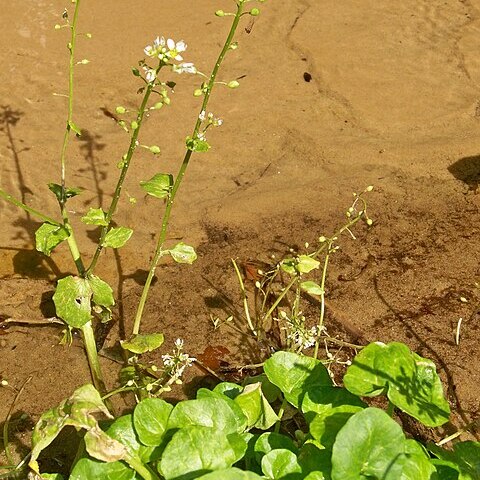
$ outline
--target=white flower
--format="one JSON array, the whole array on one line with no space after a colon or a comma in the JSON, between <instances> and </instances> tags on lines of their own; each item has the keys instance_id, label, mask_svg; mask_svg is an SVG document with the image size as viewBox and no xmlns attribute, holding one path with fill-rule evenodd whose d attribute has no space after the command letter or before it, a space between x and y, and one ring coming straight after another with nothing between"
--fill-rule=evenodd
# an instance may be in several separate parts
<instances>
[{"instance_id":1,"label":"white flower","mask_svg":"<svg viewBox=\"0 0 480 480\"><path fill-rule=\"evenodd\" d=\"M157 74L155 69L151 69L145 66L143 68L145 72L145 79L150 83L154 82Z\"/></svg>"},{"instance_id":2,"label":"white flower","mask_svg":"<svg viewBox=\"0 0 480 480\"><path fill-rule=\"evenodd\" d=\"M203 109L201 113L200 113L198 118L203 122L206 118L206 111L204 110Z\"/></svg>"},{"instance_id":3,"label":"white flower","mask_svg":"<svg viewBox=\"0 0 480 480\"><path fill-rule=\"evenodd\" d=\"M158 37L154 40L153 45L148 45L144 48L144 52L147 56L152 57L157 57L161 52L162 54L162 50L166 50L165 47L166 43L164 37Z\"/></svg>"},{"instance_id":4,"label":"white flower","mask_svg":"<svg viewBox=\"0 0 480 480\"><path fill-rule=\"evenodd\" d=\"M174 64L172 67L172 70L177 73L182 74L180 73L185 73L196 74L197 70L193 63L189 62L185 62L177 65Z\"/></svg>"},{"instance_id":5,"label":"white flower","mask_svg":"<svg viewBox=\"0 0 480 480\"><path fill-rule=\"evenodd\" d=\"M172 39L168 39L167 42L168 51L167 54L168 57L178 61L183 61L183 57L179 54L185 51L187 47L187 46L183 40L176 42Z\"/></svg>"},{"instance_id":6,"label":"white flower","mask_svg":"<svg viewBox=\"0 0 480 480\"><path fill-rule=\"evenodd\" d=\"M178 338L175 341L175 345L177 348L178 349L182 349L184 344L184 341L182 339Z\"/></svg>"},{"instance_id":7,"label":"white flower","mask_svg":"<svg viewBox=\"0 0 480 480\"><path fill-rule=\"evenodd\" d=\"M174 366L174 363L173 358L171 355L167 354L166 355L162 355L162 360L164 364L165 367L170 367Z\"/></svg>"}]
</instances>

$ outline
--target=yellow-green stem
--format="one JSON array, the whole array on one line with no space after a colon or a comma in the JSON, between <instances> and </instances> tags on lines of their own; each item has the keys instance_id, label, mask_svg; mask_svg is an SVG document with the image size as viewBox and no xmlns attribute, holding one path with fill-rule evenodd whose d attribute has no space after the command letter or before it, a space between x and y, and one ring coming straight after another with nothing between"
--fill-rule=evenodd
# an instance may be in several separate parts
<instances>
[{"instance_id":1,"label":"yellow-green stem","mask_svg":"<svg viewBox=\"0 0 480 480\"><path fill-rule=\"evenodd\" d=\"M192 150L187 149L182 163L167 201L161 227L153 257L149 267L149 271L141 296L134 321L133 332L134 336L139 333L141 320L148 294L155 272L159 260L164 253L163 247L166 237L171 212L177 192L182 182L192 154ZM237 5L237 11L232 22L230 30L225 43L218 57L209 79L206 89L200 112L205 111L215 84L215 80L224 58L232 43L243 9L244 0L240 0ZM198 116L196 122L191 138L196 140L201 123L200 116Z\"/></svg>"},{"instance_id":2,"label":"yellow-green stem","mask_svg":"<svg viewBox=\"0 0 480 480\"><path fill-rule=\"evenodd\" d=\"M121 193L122 187L126 177L132 158L137 146L138 137L146 110L148 101L154 87L154 85L150 82L146 88L145 93L136 118L137 127L133 130L129 147L123 163L121 171L110 206L105 217L106 224L102 229L99 242L92 260L87 270L87 274L93 273L101 253L104 247L103 244L111 223L112 218L115 213Z\"/></svg>"}]
</instances>

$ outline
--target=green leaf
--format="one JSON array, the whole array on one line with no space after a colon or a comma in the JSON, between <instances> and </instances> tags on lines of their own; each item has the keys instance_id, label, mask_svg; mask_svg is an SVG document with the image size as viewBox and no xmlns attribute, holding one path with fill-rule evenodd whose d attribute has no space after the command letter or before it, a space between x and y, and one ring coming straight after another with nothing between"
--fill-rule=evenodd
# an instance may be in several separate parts
<instances>
[{"instance_id":1,"label":"green leaf","mask_svg":"<svg viewBox=\"0 0 480 480\"><path fill-rule=\"evenodd\" d=\"M300 355L290 352L276 352L264 363L264 371L271 382L278 387L284 394L286 399L292 404L298 408L304 396L308 389L314 386L332 386L332 381L327 370L320 361L310 357Z\"/></svg>"},{"instance_id":2,"label":"green leaf","mask_svg":"<svg viewBox=\"0 0 480 480\"><path fill-rule=\"evenodd\" d=\"M76 390L70 397L64 400L56 407L49 410L42 414L34 429L32 437L32 450L29 465L34 471L38 473L38 468L37 459L40 452L48 446L58 435L64 426L71 425L78 429L81 428L89 429L99 426L94 415L102 414L110 418L111 416L104 404L98 391L91 385L84 385Z\"/></svg>"},{"instance_id":3,"label":"green leaf","mask_svg":"<svg viewBox=\"0 0 480 480\"><path fill-rule=\"evenodd\" d=\"M112 307L115 303L113 295L113 291L111 287L105 281L101 280L98 276L90 275L87 280L93 293L93 302L97 305L105 307Z\"/></svg>"},{"instance_id":4,"label":"green leaf","mask_svg":"<svg viewBox=\"0 0 480 480\"><path fill-rule=\"evenodd\" d=\"M358 480L362 478L386 478L387 473L392 476L387 478L400 479L402 467L399 463L395 463L396 458L405 452L405 437L400 426L382 410L375 408L367 408L353 415L339 432L332 449L332 480Z\"/></svg>"},{"instance_id":5,"label":"green leaf","mask_svg":"<svg viewBox=\"0 0 480 480\"><path fill-rule=\"evenodd\" d=\"M240 406L231 398L225 394L220 393L219 391L213 390L214 391L204 388L200 388L197 392L196 397L197 399L212 398L220 399L220 401L227 403L233 412L236 418L238 419L241 426L239 429L240 432L246 428L247 424L246 416Z\"/></svg>"},{"instance_id":6,"label":"green leaf","mask_svg":"<svg viewBox=\"0 0 480 480\"><path fill-rule=\"evenodd\" d=\"M386 391L387 379L384 374L378 368L376 364L377 360L386 348L386 345L380 342L376 342L368 345L357 354L352 363L348 368L343 380L345 387L352 393L359 396L363 396L372 397L380 395Z\"/></svg>"},{"instance_id":7,"label":"green leaf","mask_svg":"<svg viewBox=\"0 0 480 480\"><path fill-rule=\"evenodd\" d=\"M107 226L108 224L105 212L100 208L90 208L87 214L81 218L81 221L86 224L90 225Z\"/></svg>"},{"instance_id":8,"label":"green leaf","mask_svg":"<svg viewBox=\"0 0 480 480\"><path fill-rule=\"evenodd\" d=\"M431 480L436 470L425 450L413 439L408 439L405 443L405 455L399 457L398 460L402 465L402 472L400 480Z\"/></svg>"},{"instance_id":9,"label":"green leaf","mask_svg":"<svg viewBox=\"0 0 480 480\"><path fill-rule=\"evenodd\" d=\"M219 393L224 395L234 400L236 396L237 396L243 391L243 387L234 383L228 382L222 382L220 383L214 387L213 392Z\"/></svg>"},{"instance_id":10,"label":"green leaf","mask_svg":"<svg viewBox=\"0 0 480 480\"><path fill-rule=\"evenodd\" d=\"M331 470L331 450L321 449L310 443L305 443L300 450L297 459L302 468L302 474L308 474L304 479L315 480L331 480L330 474Z\"/></svg>"},{"instance_id":11,"label":"green leaf","mask_svg":"<svg viewBox=\"0 0 480 480\"><path fill-rule=\"evenodd\" d=\"M273 432L266 432L261 435L257 439L254 446L255 458L260 465L263 456L273 450L283 449L289 450L295 454L298 454L298 449L290 438L282 434Z\"/></svg>"},{"instance_id":12,"label":"green leaf","mask_svg":"<svg viewBox=\"0 0 480 480\"><path fill-rule=\"evenodd\" d=\"M405 344L393 342L387 345L380 343L370 344L357 355L349 368L344 378L344 383L347 389L356 395L373 396L378 395L386 390L389 400L397 407L420 421L427 426L438 426L447 422L450 414L448 402L444 398L442 385L433 362L423 358L412 352Z\"/></svg>"},{"instance_id":13,"label":"green leaf","mask_svg":"<svg viewBox=\"0 0 480 480\"><path fill-rule=\"evenodd\" d=\"M351 416L368 406L356 396L352 394L345 389L331 386L333 387L316 387L308 390L302 402L302 410L309 425L309 431L311 435L315 440L315 445L324 448L331 449L339 431L345 424Z\"/></svg>"},{"instance_id":14,"label":"green leaf","mask_svg":"<svg viewBox=\"0 0 480 480\"><path fill-rule=\"evenodd\" d=\"M319 268L320 264L321 263L308 255L301 255L299 256L298 257L298 262L296 266L296 269L301 273L308 273L313 270Z\"/></svg>"},{"instance_id":15,"label":"green leaf","mask_svg":"<svg viewBox=\"0 0 480 480\"><path fill-rule=\"evenodd\" d=\"M139 403L135 408L133 415L134 426L137 434L140 440L144 445L151 446L156 446L160 444L166 431L169 417L173 408L174 407L161 399L157 398L146 398Z\"/></svg>"},{"instance_id":16,"label":"green leaf","mask_svg":"<svg viewBox=\"0 0 480 480\"><path fill-rule=\"evenodd\" d=\"M272 403L280 398L281 398L281 390L269 380L265 373L250 377L248 377L244 380L243 385L248 385L254 383L260 382L261 384L262 392L265 397L269 403Z\"/></svg>"},{"instance_id":17,"label":"green leaf","mask_svg":"<svg viewBox=\"0 0 480 480\"><path fill-rule=\"evenodd\" d=\"M77 461L69 477L69 480L82 480L91 479L114 480L136 480L136 471L130 468L124 463L119 461L108 463L103 462L89 458L82 458Z\"/></svg>"},{"instance_id":18,"label":"green leaf","mask_svg":"<svg viewBox=\"0 0 480 480\"><path fill-rule=\"evenodd\" d=\"M480 442L468 441L453 444L453 450L445 450L435 445L431 444L427 445L429 450L440 459L455 467L459 473L458 480L480 480Z\"/></svg>"},{"instance_id":19,"label":"green leaf","mask_svg":"<svg viewBox=\"0 0 480 480\"><path fill-rule=\"evenodd\" d=\"M160 464L159 471L166 480L177 479L188 480L197 478L211 471L227 469L242 458L247 448L245 440L237 433L226 434L216 427L212 428L201 426L189 426L176 432L164 450Z\"/></svg>"},{"instance_id":20,"label":"green leaf","mask_svg":"<svg viewBox=\"0 0 480 480\"><path fill-rule=\"evenodd\" d=\"M170 193L173 186L173 175L169 174L162 174L160 173L155 175L149 180L140 182L141 187L145 190L146 193L157 198L163 198L167 197Z\"/></svg>"},{"instance_id":21,"label":"green leaf","mask_svg":"<svg viewBox=\"0 0 480 480\"><path fill-rule=\"evenodd\" d=\"M234 401L240 406L247 419L247 425L250 429L252 427L263 430L266 430L276 423L279 419L273 409L264 396L261 387L261 383L260 383L246 385L242 393L236 397Z\"/></svg>"},{"instance_id":22,"label":"green leaf","mask_svg":"<svg viewBox=\"0 0 480 480\"><path fill-rule=\"evenodd\" d=\"M231 399L215 397L212 396L191 400L181 402L175 406L170 416L168 424L168 429L179 428L184 428L190 426L204 426L213 428L224 433L243 432L246 426L247 420L244 414L230 405Z\"/></svg>"},{"instance_id":23,"label":"green leaf","mask_svg":"<svg viewBox=\"0 0 480 480\"><path fill-rule=\"evenodd\" d=\"M199 479L204 480L260 480L264 477L261 477L255 473L248 471L243 471L237 468L233 467L232 468L219 470L201 476Z\"/></svg>"},{"instance_id":24,"label":"green leaf","mask_svg":"<svg viewBox=\"0 0 480 480\"><path fill-rule=\"evenodd\" d=\"M384 368L395 379L389 383L387 395L390 401L399 408L427 426L434 427L442 425L449 421L450 413L450 407L444 396L442 383L436 371L436 366L432 361L421 357L410 351L411 356L407 362L402 362L398 365L384 363ZM390 344L389 352L394 351L394 345Z\"/></svg>"},{"instance_id":25,"label":"green leaf","mask_svg":"<svg viewBox=\"0 0 480 480\"><path fill-rule=\"evenodd\" d=\"M68 127L69 131L71 129L77 136L81 136L81 131L79 127L72 121L69 121L68 123Z\"/></svg>"},{"instance_id":26,"label":"green leaf","mask_svg":"<svg viewBox=\"0 0 480 480\"><path fill-rule=\"evenodd\" d=\"M41 252L48 256L49 256L54 248L59 244L70 236L68 231L61 225L55 225L48 223L43 223L37 230L35 233L36 243L36 250Z\"/></svg>"},{"instance_id":27,"label":"green leaf","mask_svg":"<svg viewBox=\"0 0 480 480\"><path fill-rule=\"evenodd\" d=\"M298 462L295 454L289 450L285 449L275 449L264 455L261 462L262 472L270 479L280 479L286 477L290 480L299 479L303 478L301 474L301 467Z\"/></svg>"},{"instance_id":28,"label":"green leaf","mask_svg":"<svg viewBox=\"0 0 480 480\"><path fill-rule=\"evenodd\" d=\"M114 422L110 425L106 431L109 437L118 441L126 448L130 455L135 456L143 462L146 463L152 460L151 458L155 450L153 446L146 446L141 443L134 426L133 414L128 414L123 416L116 418Z\"/></svg>"},{"instance_id":29,"label":"green leaf","mask_svg":"<svg viewBox=\"0 0 480 480\"><path fill-rule=\"evenodd\" d=\"M197 255L193 247L187 245L182 242L180 242L172 249L168 251L174 260L178 263L184 263L191 264L197 259Z\"/></svg>"},{"instance_id":30,"label":"green leaf","mask_svg":"<svg viewBox=\"0 0 480 480\"><path fill-rule=\"evenodd\" d=\"M64 320L70 326L76 328L80 328L91 320L91 302L92 290L88 281L80 277L68 276L58 281L53 299L55 306L57 316Z\"/></svg>"},{"instance_id":31,"label":"green leaf","mask_svg":"<svg viewBox=\"0 0 480 480\"><path fill-rule=\"evenodd\" d=\"M134 336L128 341L121 341L121 345L123 349L127 350L135 354L142 354L148 352L153 351L158 348L163 344L164 340L164 334L153 334L138 334Z\"/></svg>"},{"instance_id":32,"label":"green leaf","mask_svg":"<svg viewBox=\"0 0 480 480\"><path fill-rule=\"evenodd\" d=\"M206 152L211 148L207 141L199 139L192 139L191 137L187 137L186 141L186 145L187 149L192 151L195 152Z\"/></svg>"},{"instance_id":33,"label":"green leaf","mask_svg":"<svg viewBox=\"0 0 480 480\"><path fill-rule=\"evenodd\" d=\"M125 227L118 227L114 228L111 228L106 235L104 241L102 245L105 247L115 248L119 248L123 246L130 238L133 232L133 230L129 228Z\"/></svg>"},{"instance_id":34,"label":"green leaf","mask_svg":"<svg viewBox=\"0 0 480 480\"><path fill-rule=\"evenodd\" d=\"M62 200L62 189L61 185L54 183L49 183L48 186L49 190L53 192L59 202ZM68 199L78 195L83 191L83 189L78 187L71 187L69 188L65 187L65 198Z\"/></svg>"},{"instance_id":35,"label":"green leaf","mask_svg":"<svg viewBox=\"0 0 480 480\"><path fill-rule=\"evenodd\" d=\"M319 296L324 294L324 290L316 283L312 281L305 281L300 284L301 288L308 293L312 295L317 295Z\"/></svg>"},{"instance_id":36,"label":"green leaf","mask_svg":"<svg viewBox=\"0 0 480 480\"><path fill-rule=\"evenodd\" d=\"M282 260L281 265L282 270L291 275L294 275L296 272L296 267L297 261L293 258L287 258Z\"/></svg>"}]
</instances>

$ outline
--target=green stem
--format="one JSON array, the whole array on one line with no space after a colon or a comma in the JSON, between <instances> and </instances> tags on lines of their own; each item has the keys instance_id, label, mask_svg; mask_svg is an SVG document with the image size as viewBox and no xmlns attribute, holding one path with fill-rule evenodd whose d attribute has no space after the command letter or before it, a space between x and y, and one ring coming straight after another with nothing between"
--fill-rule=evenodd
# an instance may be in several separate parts
<instances>
[{"instance_id":1,"label":"green stem","mask_svg":"<svg viewBox=\"0 0 480 480\"><path fill-rule=\"evenodd\" d=\"M280 294L264 316L263 318L263 322L265 322L270 316L275 309L280 303L285 296L290 290L294 284L298 281L298 277L295 275L289 283L283 290L281 294Z\"/></svg>"},{"instance_id":2,"label":"green stem","mask_svg":"<svg viewBox=\"0 0 480 480\"><path fill-rule=\"evenodd\" d=\"M243 301L245 314L248 325L254 336L257 337L257 333L253 325L248 305L246 292L245 288L240 271L237 264L233 258L232 262L239 282L243 297Z\"/></svg>"},{"instance_id":3,"label":"green stem","mask_svg":"<svg viewBox=\"0 0 480 480\"><path fill-rule=\"evenodd\" d=\"M128 465L134 469L144 480L160 480L160 477L156 474L154 470L147 465L142 463L139 459L129 454L125 460Z\"/></svg>"},{"instance_id":4,"label":"green stem","mask_svg":"<svg viewBox=\"0 0 480 480\"><path fill-rule=\"evenodd\" d=\"M141 320L148 294L155 272L159 260L164 253L163 247L166 237L171 212L177 192L181 184L193 152L189 149L187 149L182 163L167 201L161 228L152 260L150 264L149 271L141 296L134 321L133 332L134 336L139 333ZM244 0L240 0L237 4L237 11L232 22L230 30L225 43L218 57L209 79L206 89L200 112L205 111L215 84L215 80L224 58L232 43L243 9ZM196 139L202 122L198 115L191 139Z\"/></svg>"},{"instance_id":5,"label":"green stem","mask_svg":"<svg viewBox=\"0 0 480 480\"><path fill-rule=\"evenodd\" d=\"M7 193L2 189L0 189L0 196L10 203L37 217L48 223L54 225L61 226L61 223L28 206Z\"/></svg>"},{"instance_id":6,"label":"green stem","mask_svg":"<svg viewBox=\"0 0 480 480\"><path fill-rule=\"evenodd\" d=\"M122 168L113 196L112 201L105 217L106 224L102 229L99 242L92 260L87 270L87 274L93 273L101 253L104 247L103 243L107 234L121 194L121 192L132 158L137 146L137 142L142 123L150 96L155 86L153 83L149 83L146 89L142 102L138 111L136 121L138 126L133 130L129 147L123 163ZM157 71L161 68L159 67Z\"/></svg>"},{"instance_id":7,"label":"green stem","mask_svg":"<svg viewBox=\"0 0 480 480\"><path fill-rule=\"evenodd\" d=\"M390 401L389 401L386 412L390 417L393 417L395 405Z\"/></svg>"},{"instance_id":8,"label":"green stem","mask_svg":"<svg viewBox=\"0 0 480 480\"><path fill-rule=\"evenodd\" d=\"M95 341L94 333L91 320L81 328L83 339L91 372L93 382L95 387L100 393L102 396L106 391L106 389L102 374L98 356ZM105 401L107 408L112 411L112 406L107 397Z\"/></svg>"},{"instance_id":9,"label":"green stem","mask_svg":"<svg viewBox=\"0 0 480 480\"><path fill-rule=\"evenodd\" d=\"M275 433L279 433L281 424L281 422L285 409L287 405L287 402L285 398L283 398L282 403L279 410L278 415L277 413L278 418L277 422L275 424L274 431Z\"/></svg>"}]
</instances>

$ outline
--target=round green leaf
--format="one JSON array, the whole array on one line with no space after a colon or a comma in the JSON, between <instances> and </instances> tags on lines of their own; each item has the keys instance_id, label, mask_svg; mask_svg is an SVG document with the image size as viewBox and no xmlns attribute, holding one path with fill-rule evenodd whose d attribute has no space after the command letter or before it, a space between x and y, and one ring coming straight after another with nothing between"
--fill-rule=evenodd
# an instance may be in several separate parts
<instances>
[{"instance_id":1,"label":"round green leaf","mask_svg":"<svg viewBox=\"0 0 480 480\"><path fill-rule=\"evenodd\" d=\"M296 266L297 271L301 273L308 273L313 270L319 268L320 264L321 263L308 255L301 255L299 256L298 257L298 262Z\"/></svg>"},{"instance_id":2,"label":"round green leaf","mask_svg":"<svg viewBox=\"0 0 480 480\"><path fill-rule=\"evenodd\" d=\"M68 276L58 281L56 290L53 299L56 309L56 314L70 326L76 328L80 328L91 320L91 304L90 300L92 295L92 290L88 281L79 277Z\"/></svg>"},{"instance_id":3,"label":"round green leaf","mask_svg":"<svg viewBox=\"0 0 480 480\"><path fill-rule=\"evenodd\" d=\"M197 255L193 247L187 245L180 241L174 248L169 250L169 252L173 259L178 263L184 263L191 264L197 259Z\"/></svg>"},{"instance_id":4,"label":"round green leaf","mask_svg":"<svg viewBox=\"0 0 480 480\"><path fill-rule=\"evenodd\" d=\"M256 461L260 464L263 456L273 450L283 449L289 450L295 454L297 454L298 450L291 438L279 433L271 432L267 432L260 435L256 441L254 447Z\"/></svg>"},{"instance_id":5,"label":"round green leaf","mask_svg":"<svg viewBox=\"0 0 480 480\"><path fill-rule=\"evenodd\" d=\"M42 252L49 257L53 249L59 244L70 236L68 231L61 225L55 225L48 223L43 223L37 230L35 233L36 245L36 250Z\"/></svg>"},{"instance_id":6,"label":"round green leaf","mask_svg":"<svg viewBox=\"0 0 480 480\"><path fill-rule=\"evenodd\" d=\"M353 415L339 432L332 449L332 480L358 480L362 478L385 478L386 473L399 476L391 478L400 478L402 466L395 462L398 456L403 454L405 450L405 437L400 426L382 410L375 408L367 408Z\"/></svg>"},{"instance_id":7,"label":"round green leaf","mask_svg":"<svg viewBox=\"0 0 480 480\"><path fill-rule=\"evenodd\" d=\"M210 396L193 400L189 400L181 402L175 406L170 416L168 424L168 429L179 428L196 425L210 427L214 428L225 433L241 432L245 429L247 420L245 416L240 409L235 409L230 405L231 399Z\"/></svg>"},{"instance_id":8,"label":"round green leaf","mask_svg":"<svg viewBox=\"0 0 480 480\"><path fill-rule=\"evenodd\" d=\"M135 430L141 442L145 445L152 446L156 446L160 444L167 428L168 419L171 413L173 406L161 399L157 398L146 398L136 406L133 414L133 418Z\"/></svg>"},{"instance_id":9,"label":"round green leaf","mask_svg":"<svg viewBox=\"0 0 480 480\"><path fill-rule=\"evenodd\" d=\"M107 226L108 224L106 220L106 216L104 211L100 208L90 208L87 214L81 218L81 221L86 224L90 225Z\"/></svg>"},{"instance_id":10,"label":"round green leaf","mask_svg":"<svg viewBox=\"0 0 480 480\"><path fill-rule=\"evenodd\" d=\"M300 284L301 288L308 293L312 295L316 295L319 296L324 294L324 290L316 283L312 281L305 281Z\"/></svg>"},{"instance_id":11,"label":"round green leaf","mask_svg":"<svg viewBox=\"0 0 480 480\"><path fill-rule=\"evenodd\" d=\"M141 181L140 184L144 191L148 194L157 198L164 198L168 196L173 186L173 176L170 174L164 174L160 173L153 176L150 180L146 181Z\"/></svg>"},{"instance_id":12,"label":"round green leaf","mask_svg":"<svg viewBox=\"0 0 480 480\"><path fill-rule=\"evenodd\" d=\"M227 469L242 458L245 453L247 445L244 439L237 433L226 434L217 428L212 428L201 426L192 426L182 428L174 434L171 440L167 445L163 453L159 468L159 472L168 480L180 478L187 480L196 478L215 470Z\"/></svg>"},{"instance_id":13,"label":"round green leaf","mask_svg":"<svg viewBox=\"0 0 480 480\"><path fill-rule=\"evenodd\" d=\"M112 307L115 303L113 295L113 291L109 284L102 280L98 276L92 275L87 279L92 290L93 294L93 302L97 305L105 307Z\"/></svg>"},{"instance_id":14,"label":"round green leaf","mask_svg":"<svg viewBox=\"0 0 480 480\"><path fill-rule=\"evenodd\" d=\"M133 232L133 230L129 228L125 227L118 227L114 228L111 228L106 235L104 240L102 246L106 247L115 248L119 248L123 246L130 238Z\"/></svg>"},{"instance_id":15,"label":"round green leaf","mask_svg":"<svg viewBox=\"0 0 480 480\"><path fill-rule=\"evenodd\" d=\"M347 391L345 388L333 387L316 387L308 390L302 402L302 410L309 425L309 431L315 442L316 445L322 448L331 448L338 432L345 424L350 417L368 406L356 396Z\"/></svg>"},{"instance_id":16,"label":"round green leaf","mask_svg":"<svg viewBox=\"0 0 480 480\"><path fill-rule=\"evenodd\" d=\"M284 394L286 399L298 408L305 394L310 387L317 386L329 386L333 384L327 370L321 362L311 357L300 355L290 352L277 352L264 363L264 371L270 381L275 385L279 387Z\"/></svg>"},{"instance_id":17,"label":"round green leaf","mask_svg":"<svg viewBox=\"0 0 480 480\"><path fill-rule=\"evenodd\" d=\"M273 409L264 396L261 388L261 384L260 382L246 385L242 393L234 399L235 403L239 405L247 418L247 424L249 428L255 427L262 430L266 430L276 423L279 419Z\"/></svg>"},{"instance_id":18,"label":"round green leaf","mask_svg":"<svg viewBox=\"0 0 480 480\"><path fill-rule=\"evenodd\" d=\"M163 344L164 340L164 334L153 334L138 334L133 337L128 341L121 341L122 348L136 354L141 354L152 351L158 348Z\"/></svg>"},{"instance_id":19,"label":"round green leaf","mask_svg":"<svg viewBox=\"0 0 480 480\"><path fill-rule=\"evenodd\" d=\"M301 467L298 462L295 454L289 450L285 449L275 449L263 456L261 463L262 471L269 479L280 479L288 476L288 478L293 480L295 478L301 479ZM300 474L298 476L294 474Z\"/></svg>"},{"instance_id":20,"label":"round green leaf","mask_svg":"<svg viewBox=\"0 0 480 480\"><path fill-rule=\"evenodd\" d=\"M352 363L348 368L343 380L345 387L352 393L359 396L373 397L381 394L386 390L387 380L386 375L377 367L378 359L387 346L379 341L368 345L357 354Z\"/></svg>"},{"instance_id":21,"label":"round green leaf","mask_svg":"<svg viewBox=\"0 0 480 480\"><path fill-rule=\"evenodd\" d=\"M136 476L136 472L124 463L119 461L108 463L103 462L89 458L82 458L77 461L69 477L69 480L82 480L91 479L114 480L135 480Z\"/></svg>"},{"instance_id":22,"label":"round green leaf","mask_svg":"<svg viewBox=\"0 0 480 480\"><path fill-rule=\"evenodd\" d=\"M116 418L115 420L108 428L106 432L110 437L118 441L123 445L124 445L130 454L140 459L144 462L147 462L151 460L152 455L155 455L153 446L146 446L141 443L134 426L133 414L129 414Z\"/></svg>"},{"instance_id":23,"label":"round green leaf","mask_svg":"<svg viewBox=\"0 0 480 480\"><path fill-rule=\"evenodd\" d=\"M260 480L263 478L255 473L248 471L243 471L237 468L233 467L228 469L218 470L199 477L199 480Z\"/></svg>"}]
</instances>

